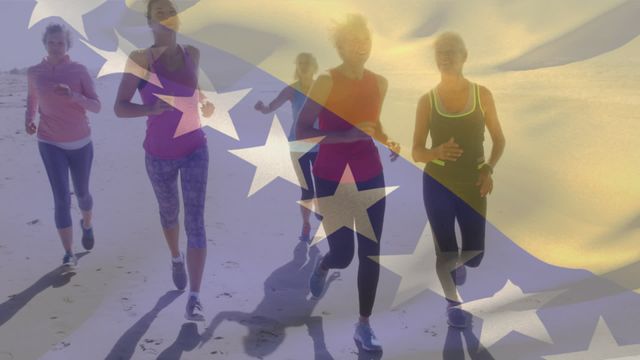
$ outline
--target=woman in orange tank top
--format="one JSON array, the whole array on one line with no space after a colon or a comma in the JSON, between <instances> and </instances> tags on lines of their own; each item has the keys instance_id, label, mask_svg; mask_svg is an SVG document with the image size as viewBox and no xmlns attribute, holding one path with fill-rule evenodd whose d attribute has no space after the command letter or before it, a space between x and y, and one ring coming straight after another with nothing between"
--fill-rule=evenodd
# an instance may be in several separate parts
<instances>
[{"instance_id":1,"label":"woman in orange tank top","mask_svg":"<svg viewBox=\"0 0 640 360\"><path fill-rule=\"evenodd\" d=\"M382 347L372 331L369 321L375 299L379 275L379 264L370 258L380 255L380 241L385 209L384 190L385 184L379 155L374 139L388 146L392 151L392 160L398 157L399 145L390 141L383 131L380 121L380 112L387 88L387 82L385 78L368 70L364 66L371 52L371 35L365 19L360 15L350 15L345 22L337 24L333 32L334 44L342 60L340 65L330 70L328 74L320 75L312 87L298 122L297 133L299 139L323 136L314 166L319 213L323 218L322 224L326 232L330 251L318 261L310 280L310 291L316 298L322 295L329 269L345 269L353 260L355 244L354 237L357 237L359 262L358 273L358 285L360 316L356 328L354 338L360 347L369 351L380 351ZM374 189L380 192L377 203L363 201L359 193ZM318 116L320 129L313 129L313 121Z\"/></svg>"}]
</instances>

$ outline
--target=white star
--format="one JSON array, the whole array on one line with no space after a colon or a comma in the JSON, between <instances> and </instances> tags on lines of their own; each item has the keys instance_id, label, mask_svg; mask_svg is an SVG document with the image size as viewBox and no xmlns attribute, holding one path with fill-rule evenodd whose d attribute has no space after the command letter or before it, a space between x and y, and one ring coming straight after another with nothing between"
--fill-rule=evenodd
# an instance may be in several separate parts
<instances>
[{"instance_id":1,"label":"white star","mask_svg":"<svg viewBox=\"0 0 640 360\"><path fill-rule=\"evenodd\" d=\"M64 0L38 0L32 12L28 27L28 29L40 21L49 17L56 16L61 18L85 38L88 38L82 17L86 14L92 11L108 0L78 0L74 1Z\"/></svg>"},{"instance_id":2,"label":"white star","mask_svg":"<svg viewBox=\"0 0 640 360\"><path fill-rule=\"evenodd\" d=\"M108 51L97 48L83 39L80 39L84 44L106 60L106 61L98 73L98 78L111 74L128 73L143 79L152 84L159 87L163 87L156 74L151 72L132 61L130 59L128 54L136 50L136 47L125 39L116 31L116 35L118 40L116 51ZM164 50L165 49L161 49L160 53ZM159 54L154 55L158 56Z\"/></svg>"},{"instance_id":3,"label":"white star","mask_svg":"<svg viewBox=\"0 0 640 360\"><path fill-rule=\"evenodd\" d=\"M347 227L376 242L377 238L375 234L367 212L367 209L397 189L397 186L371 189L359 191L355 182L349 166L347 166L339 183L334 195L316 198L318 208L314 210L313 202L298 201L299 204L319 214L323 217L321 224L315 236L312 245L343 227Z\"/></svg>"},{"instance_id":4,"label":"white star","mask_svg":"<svg viewBox=\"0 0 640 360\"><path fill-rule=\"evenodd\" d=\"M478 251L465 251L458 255L456 251L449 257L452 261L445 262L441 268L436 268L436 248L431 236L430 226L427 222L413 254L403 255L385 255L370 258L402 277L392 305L394 308L403 303L410 300L426 290L430 290L446 298L456 301L463 301L452 279L450 272L482 252Z\"/></svg>"},{"instance_id":5,"label":"white star","mask_svg":"<svg viewBox=\"0 0 640 360\"><path fill-rule=\"evenodd\" d=\"M536 313L537 308L539 305L536 300L530 297L526 297L520 288L508 280L503 288L490 297L473 301L462 305L462 308L483 319L480 341L487 349L512 331L516 331L522 334L541 341L552 343L551 338L546 328ZM518 306L518 302L531 302L531 306ZM546 296L550 296L553 294L547 293Z\"/></svg>"},{"instance_id":6,"label":"white star","mask_svg":"<svg viewBox=\"0 0 640 360\"><path fill-rule=\"evenodd\" d=\"M270 131L264 146L260 146L240 149L228 150L234 155L250 163L256 167L256 171L250 188L248 196L252 195L279 177L296 185L302 188L307 188L307 184L301 184L296 173L295 167L300 166L298 161L292 161L291 154L289 150L289 142L277 116L274 116ZM306 148L307 151L314 147L323 138L320 137L294 142ZM304 153L299 154L300 158Z\"/></svg>"},{"instance_id":7,"label":"white star","mask_svg":"<svg viewBox=\"0 0 640 360\"><path fill-rule=\"evenodd\" d=\"M158 98L167 103L182 113L179 123L174 134L174 138L175 138L201 128L201 118L199 102L200 97L199 93L196 89L191 97L182 97L159 94L153 94Z\"/></svg>"},{"instance_id":8,"label":"white star","mask_svg":"<svg viewBox=\"0 0 640 360\"><path fill-rule=\"evenodd\" d=\"M203 119L203 125L209 126L215 130L220 132L236 140L240 140L230 115L231 109L237 105L252 89L244 89L223 93L218 93L215 89L211 81L206 75L202 69L199 69L199 83L203 94L215 105L215 110L212 118L208 119Z\"/></svg>"},{"instance_id":9,"label":"white star","mask_svg":"<svg viewBox=\"0 0 640 360\"><path fill-rule=\"evenodd\" d=\"M640 345L634 345L620 346L612 335L610 329L607 325L602 317L600 317L593 334L588 350L579 352L542 356L547 360L570 360L574 359L579 360L587 359L592 360L621 359L637 359L640 352Z\"/></svg>"},{"instance_id":10,"label":"white star","mask_svg":"<svg viewBox=\"0 0 640 360\"><path fill-rule=\"evenodd\" d=\"M213 91L201 91L215 106L215 110L212 117L203 119L203 125L208 126L236 140L240 140L230 115L230 110L238 104L252 89L243 89L224 93L220 93Z\"/></svg>"}]
</instances>

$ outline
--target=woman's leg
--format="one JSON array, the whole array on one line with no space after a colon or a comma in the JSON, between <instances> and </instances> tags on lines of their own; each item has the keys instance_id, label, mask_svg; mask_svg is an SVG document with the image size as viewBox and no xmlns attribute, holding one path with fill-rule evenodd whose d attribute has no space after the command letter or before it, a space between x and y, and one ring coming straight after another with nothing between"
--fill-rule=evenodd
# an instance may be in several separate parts
<instances>
[{"instance_id":1,"label":"woman's leg","mask_svg":"<svg viewBox=\"0 0 640 360\"><path fill-rule=\"evenodd\" d=\"M456 268L458 257L458 246L455 233L455 195L431 176L426 173L423 176L423 197L429 223L432 231L436 253L436 271L441 283L445 295L448 300L455 302L461 302L450 272Z\"/></svg>"},{"instance_id":2,"label":"woman's leg","mask_svg":"<svg viewBox=\"0 0 640 360\"><path fill-rule=\"evenodd\" d=\"M166 160L154 158L148 155L145 158L146 169L158 202L160 218L165 238L169 248L172 257L176 258L180 256L178 243L179 239L179 225L178 221L179 207L179 200L177 183L179 164L178 160Z\"/></svg>"},{"instance_id":3,"label":"woman's leg","mask_svg":"<svg viewBox=\"0 0 640 360\"><path fill-rule=\"evenodd\" d=\"M335 269L344 269L350 264L353 258L355 249L354 236L354 230L343 227L331 234L327 234L327 238L329 246L329 251L323 258L320 267L322 270ZM332 181L316 178L317 197L321 197L330 196L334 194L339 184L337 181ZM328 216L324 216L323 222L328 220ZM322 211L331 211L331 209L319 209ZM331 225L329 228L333 228Z\"/></svg>"},{"instance_id":4,"label":"woman's leg","mask_svg":"<svg viewBox=\"0 0 640 360\"><path fill-rule=\"evenodd\" d=\"M369 219L373 228L376 239L370 239L359 233L357 234L358 244L358 256L359 260L358 279L359 304L361 321L366 321L371 314L375 301L380 270L380 264L369 257L380 256L380 246L383 227L386 202L384 197L367 210ZM385 185L384 176L381 175L373 179L357 184L359 191L374 189L379 189L384 192Z\"/></svg>"},{"instance_id":5,"label":"woman's leg","mask_svg":"<svg viewBox=\"0 0 640 360\"><path fill-rule=\"evenodd\" d=\"M72 253L73 234L70 207L71 201L69 187L69 163L64 150L49 144L38 142L39 151L45 167L53 193L55 210L54 211L55 222L63 247L67 253Z\"/></svg>"},{"instance_id":6,"label":"woman's leg","mask_svg":"<svg viewBox=\"0 0 640 360\"><path fill-rule=\"evenodd\" d=\"M90 175L93 158L93 147L92 143L90 143L81 149L68 151L69 157L69 164L75 192L78 201L78 205L82 213L83 218L82 222L84 229L90 229L92 226L92 217L93 199L90 193L89 188Z\"/></svg>"},{"instance_id":7,"label":"woman's leg","mask_svg":"<svg viewBox=\"0 0 640 360\"><path fill-rule=\"evenodd\" d=\"M487 199L480 196L478 188L472 184L465 190L465 194L456 200L456 214L460 228L462 248L462 252L471 251L479 251L480 253L467 261L465 265L471 267L476 267L480 265L484 254L485 246L485 234Z\"/></svg>"},{"instance_id":8,"label":"woman's leg","mask_svg":"<svg viewBox=\"0 0 640 360\"><path fill-rule=\"evenodd\" d=\"M315 186L312 173L312 165L315 160L317 153L315 152L309 152L301 156L301 153L291 153L291 157L292 161L298 161L299 166L294 166L299 182L302 186L306 186L306 188L301 187L301 201L308 205L312 202L315 195ZM309 219L310 221L311 210L306 206L300 205L300 210L302 218L302 225L303 223L300 240L307 241L309 240L311 227Z\"/></svg>"},{"instance_id":9,"label":"woman's leg","mask_svg":"<svg viewBox=\"0 0 640 360\"><path fill-rule=\"evenodd\" d=\"M205 146L192 153L184 163L180 171L181 175L181 181L185 212L184 219L185 229L187 236L187 266L189 275L191 292L199 293L206 260L207 244L206 234L204 220L204 216L208 171L209 157L208 148Z\"/></svg>"}]
</instances>

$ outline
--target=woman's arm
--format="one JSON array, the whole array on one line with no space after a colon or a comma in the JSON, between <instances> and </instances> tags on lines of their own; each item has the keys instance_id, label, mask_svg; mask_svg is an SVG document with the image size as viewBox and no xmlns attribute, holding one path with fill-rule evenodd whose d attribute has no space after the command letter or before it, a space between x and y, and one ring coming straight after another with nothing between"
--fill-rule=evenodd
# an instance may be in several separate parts
<instances>
[{"instance_id":1,"label":"woman's arm","mask_svg":"<svg viewBox=\"0 0 640 360\"><path fill-rule=\"evenodd\" d=\"M496 166L504 151L506 145L506 141L499 121L496 108L492 94L488 89L481 85L480 90L480 100L485 112L485 123L491 137L492 141L491 155L487 163L493 168Z\"/></svg>"},{"instance_id":2,"label":"woman's arm","mask_svg":"<svg viewBox=\"0 0 640 360\"><path fill-rule=\"evenodd\" d=\"M267 106L266 106L260 101L255 105L255 109L265 114L270 113L276 110L283 105L286 101L290 101L294 94L295 89L291 85L284 88L274 100Z\"/></svg>"},{"instance_id":3,"label":"woman's arm","mask_svg":"<svg viewBox=\"0 0 640 360\"><path fill-rule=\"evenodd\" d=\"M504 150L506 142L499 122L495 105L491 92L487 88L480 86L480 103L484 111L485 125L489 131L492 141L491 155L486 165L482 167L476 184L479 187L480 195L484 197L492 192L493 188L493 181L492 176L493 170L501 156Z\"/></svg>"},{"instance_id":4,"label":"woman's arm","mask_svg":"<svg viewBox=\"0 0 640 360\"><path fill-rule=\"evenodd\" d=\"M101 108L101 103L95 90L94 83L86 68L83 65L83 70L80 76L81 83L82 89L81 93L72 92L72 99L78 104L87 110L97 114Z\"/></svg>"},{"instance_id":5,"label":"woman's arm","mask_svg":"<svg viewBox=\"0 0 640 360\"><path fill-rule=\"evenodd\" d=\"M36 112L38 107L38 99L37 92L34 75L30 68L27 73L28 90L27 91L27 102L25 114L25 130L27 134L31 135L35 133L37 128L34 121Z\"/></svg>"},{"instance_id":6,"label":"woman's arm","mask_svg":"<svg viewBox=\"0 0 640 360\"><path fill-rule=\"evenodd\" d=\"M201 105L201 111L203 116L208 118L213 115L215 109L214 105L213 105L202 91L198 84L197 90L199 94L199 101ZM194 69L199 69L200 52L198 48L188 45L185 49L189 54L193 62Z\"/></svg>"},{"instance_id":7,"label":"woman's arm","mask_svg":"<svg viewBox=\"0 0 640 360\"><path fill-rule=\"evenodd\" d=\"M321 142L326 144L335 143L341 143L352 142L368 138L366 134L354 127L350 130L344 131L328 131L316 129L312 126L322 110L331 91L333 84L331 76L327 74L324 74L319 76L312 86L308 97L304 104L298 119L296 130L296 135L297 139L301 139L317 137L325 137Z\"/></svg>"},{"instance_id":8,"label":"woman's arm","mask_svg":"<svg viewBox=\"0 0 640 360\"><path fill-rule=\"evenodd\" d=\"M135 69L140 68L146 69L148 65L146 59L145 50L138 50L131 53L129 58L119 87L114 106L114 111L116 116L124 118L142 117L144 116L161 114L162 112L170 110L171 106L164 102L159 100L153 105L134 104L131 101L137 89L140 77L134 75Z\"/></svg>"},{"instance_id":9,"label":"woman's arm","mask_svg":"<svg viewBox=\"0 0 640 360\"><path fill-rule=\"evenodd\" d=\"M414 161L427 163L436 160L442 160L455 161L463 152L459 145L455 143L453 138L446 142L434 148L426 149L426 142L429 132L430 122L431 104L428 92L420 98L417 105L412 152L412 157Z\"/></svg>"}]
</instances>

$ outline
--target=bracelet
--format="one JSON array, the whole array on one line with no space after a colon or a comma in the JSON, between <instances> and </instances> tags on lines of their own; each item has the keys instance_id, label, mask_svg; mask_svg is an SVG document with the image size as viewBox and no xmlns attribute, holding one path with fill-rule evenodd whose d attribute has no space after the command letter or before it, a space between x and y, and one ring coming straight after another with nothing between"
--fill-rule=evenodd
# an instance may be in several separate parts
<instances>
[{"instance_id":1,"label":"bracelet","mask_svg":"<svg viewBox=\"0 0 640 360\"><path fill-rule=\"evenodd\" d=\"M487 171L491 174L493 174L494 171L492 166L491 165L487 163L484 163L480 166L479 170L482 171Z\"/></svg>"}]
</instances>

